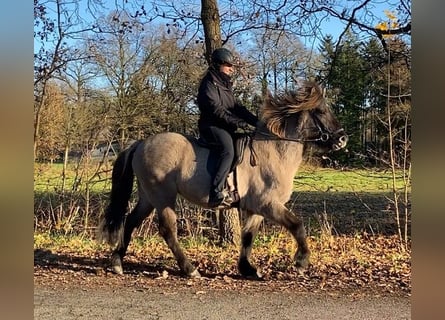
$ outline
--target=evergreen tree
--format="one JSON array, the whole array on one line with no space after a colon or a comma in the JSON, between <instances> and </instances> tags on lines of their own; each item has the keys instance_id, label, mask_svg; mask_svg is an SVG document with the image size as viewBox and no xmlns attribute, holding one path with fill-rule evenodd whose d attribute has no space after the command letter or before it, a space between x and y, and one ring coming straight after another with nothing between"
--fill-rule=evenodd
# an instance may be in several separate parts
<instances>
[{"instance_id":1,"label":"evergreen tree","mask_svg":"<svg viewBox=\"0 0 445 320\"><path fill-rule=\"evenodd\" d=\"M386 63L386 54L380 42L375 39L371 39L365 46L362 51L365 63L365 72L369 75L366 87L366 112L364 121L365 125L363 134L364 138L364 147L365 147L368 159L374 164L376 164L376 160L382 152L380 141L382 136L386 136L386 130L382 124L381 120L385 112L386 100L382 92L386 91L386 82L383 70Z\"/></svg>"},{"instance_id":2,"label":"evergreen tree","mask_svg":"<svg viewBox=\"0 0 445 320\"><path fill-rule=\"evenodd\" d=\"M366 87L369 81L369 75L366 71L364 58L360 51L361 43L349 32L345 39L336 51L331 37L325 37L320 47L320 50L324 59L324 69L320 76L321 80L326 83L326 87L329 91L329 100L334 111L343 125L349 137L348 147L349 153L342 152L335 156L337 160L340 160L346 164L351 165L353 161L357 160L362 157L358 157L364 150L362 130L364 125L364 117L366 106Z\"/></svg>"}]
</instances>

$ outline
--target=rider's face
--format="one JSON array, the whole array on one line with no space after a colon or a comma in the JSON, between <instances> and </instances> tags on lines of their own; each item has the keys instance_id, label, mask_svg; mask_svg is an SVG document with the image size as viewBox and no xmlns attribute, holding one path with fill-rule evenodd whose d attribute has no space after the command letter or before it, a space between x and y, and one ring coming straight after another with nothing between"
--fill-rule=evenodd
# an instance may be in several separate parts
<instances>
[{"instance_id":1,"label":"rider's face","mask_svg":"<svg viewBox=\"0 0 445 320\"><path fill-rule=\"evenodd\" d=\"M222 64L220 67L220 72L224 73L230 76L234 73L234 66L230 64Z\"/></svg>"}]
</instances>

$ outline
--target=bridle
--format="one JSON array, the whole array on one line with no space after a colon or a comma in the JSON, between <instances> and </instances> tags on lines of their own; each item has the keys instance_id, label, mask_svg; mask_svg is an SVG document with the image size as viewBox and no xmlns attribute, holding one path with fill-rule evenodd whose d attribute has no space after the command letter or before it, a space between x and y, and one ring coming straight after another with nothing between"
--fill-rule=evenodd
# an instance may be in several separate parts
<instances>
[{"instance_id":1,"label":"bridle","mask_svg":"<svg viewBox=\"0 0 445 320\"><path fill-rule=\"evenodd\" d=\"M253 146L253 140L265 140L286 141L302 143L309 142L326 142L330 139L331 135L342 131L342 128L334 132L326 131L323 130L317 122L316 126L318 129L320 134L319 137L311 139L284 137L279 136L269 131L261 131L258 128L247 135L247 144L251 151L250 158L250 163L253 167L257 165L257 156ZM303 130L308 130L307 128Z\"/></svg>"},{"instance_id":2,"label":"bridle","mask_svg":"<svg viewBox=\"0 0 445 320\"><path fill-rule=\"evenodd\" d=\"M299 138L285 137L287 136L282 137L275 134L269 131L261 131L257 128L253 133L254 134L253 139L258 140L263 140L258 138L258 135L264 137L264 140L282 140L287 141L298 142L302 143L307 142L326 142L333 136L345 130L342 127L334 132L327 130L323 130L317 118L315 118L315 127L318 129L319 135L317 138ZM305 128L300 131L308 130L311 128Z\"/></svg>"},{"instance_id":3,"label":"bridle","mask_svg":"<svg viewBox=\"0 0 445 320\"><path fill-rule=\"evenodd\" d=\"M320 121L317 117L314 117L314 123L315 125L310 128L305 128L298 130L294 124L293 128L287 128L286 132L287 131L295 132L299 131L308 130L315 128L318 130L319 136L315 138L296 138L290 137L285 135L284 137L276 135L268 130L267 131L263 131L257 127L253 132L247 133L247 143L251 151L250 162L252 166L257 166L257 158L256 153L253 147L253 140L265 140L286 141L302 143L309 142L326 142L333 136L345 130L342 127L334 132L322 128Z\"/></svg>"}]
</instances>

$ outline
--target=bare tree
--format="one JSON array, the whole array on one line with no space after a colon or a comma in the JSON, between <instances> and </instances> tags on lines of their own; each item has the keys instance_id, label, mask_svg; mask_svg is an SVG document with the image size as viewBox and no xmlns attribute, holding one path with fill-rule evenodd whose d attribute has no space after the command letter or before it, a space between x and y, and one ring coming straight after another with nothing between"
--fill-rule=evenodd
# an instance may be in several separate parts
<instances>
[{"instance_id":1,"label":"bare tree","mask_svg":"<svg viewBox=\"0 0 445 320\"><path fill-rule=\"evenodd\" d=\"M38 141L40 137L41 114L45 105L45 100L48 82L54 77L62 72L69 61L79 59L78 55L72 53L67 43L68 39L74 39L89 30L94 29L90 27L84 27L83 21L79 13L80 0L69 1L63 0L52 0L46 1L34 0L34 42L38 44L34 53L34 159L37 154Z\"/></svg>"},{"instance_id":2,"label":"bare tree","mask_svg":"<svg viewBox=\"0 0 445 320\"><path fill-rule=\"evenodd\" d=\"M39 118L41 126L41 137L35 141L38 152L36 155L39 159L48 160L52 163L54 161L60 159L60 152L63 148L63 124L66 117L66 112L64 95L60 87L53 81L46 83L46 94L41 106Z\"/></svg>"},{"instance_id":3,"label":"bare tree","mask_svg":"<svg viewBox=\"0 0 445 320\"><path fill-rule=\"evenodd\" d=\"M103 82L105 86L110 89L110 94L113 98L112 104L113 106L110 116L116 128L111 129L118 136L118 140L122 149L130 138L130 132L135 119L140 115L140 105L136 104L133 98L135 87L133 84L134 80L140 72L150 68L150 55L145 49L145 39L143 31L143 25L136 20L128 16L126 12L122 11L114 11L106 17L100 18L98 22L101 26L101 32L94 35L87 40L90 55L92 61L96 66Z\"/></svg>"},{"instance_id":4,"label":"bare tree","mask_svg":"<svg viewBox=\"0 0 445 320\"><path fill-rule=\"evenodd\" d=\"M325 23L331 21L337 21L343 25L343 30L338 37L335 51L337 51L344 36L349 31L360 35L364 38L377 37L386 48L386 35L410 36L411 30L411 0L391 0L385 2L386 9L398 11L398 26L390 26L386 29L378 28L381 21L381 13L376 8L382 5L380 1L373 0L351 1L347 2L338 0L294 1L280 0L246 0L232 1L228 0L210 1L202 0L201 6L213 10L218 7L221 30L221 43L231 42L235 44L244 42L251 32L255 30L272 30L289 33L303 39L307 45L315 45L316 39L321 40L329 34L329 29L324 29ZM155 6L155 13L158 17L168 20L168 25L181 30L187 42L205 38L201 30L201 22L204 26L205 21L200 12L199 4L195 1L184 1L158 0ZM214 19L217 17L207 16L206 19ZM207 43L205 48L209 49Z\"/></svg>"},{"instance_id":5,"label":"bare tree","mask_svg":"<svg viewBox=\"0 0 445 320\"><path fill-rule=\"evenodd\" d=\"M63 169L62 173L64 187L70 152L74 146L77 151L84 149L88 150L99 141L91 141L92 137L99 139L107 127L107 114L109 106L108 98L103 94L92 89L94 86L94 81L97 79L98 75L94 67L84 61L73 61L68 63L67 67L61 79L65 85L66 111L67 116L64 124L62 137L64 140L64 148ZM94 122L95 119L102 119L99 123ZM82 50L80 46L78 50Z\"/></svg>"},{"instance_id":6,"label":"bare tree","mask_svg":"<svg viewBox=\"0 0 445 320\"><path fill-rule=\"evenodd\" d=\"M391 48L394 47L397 53L403 50L399 47L404 45L396 39L388 40L388 64L386 70L387 81L386 104L386 117L384 120L387 127L388 137L388 161L391 169L392 177L392 202L398 234L402 248L407 250L410 237L408 228L410 220L409 210L410 202L411 172L411 119L410 115L411 105L410 73L406 72L408 68L404 63L404 59L397 61L392 60L391 55ZM402 189L399 189L397 181L400 173L402 176Z\"/></svg>"},{"instance_id":7,"label":"bare tree","mask_svg":"<svg viewBox=\"0 0 445 320\"><path fill-rule=\"evenodd\" d=\"M80 0L69 1L65 0L50 0L46 1L34 0L34 40L38 45L34 46L37 50L34 54L34 158L36 157L41 125L41 114L45 105L45 100L48 82L52 79L63 73L69 61L79 60L84 59L69 47L68 41L80 37L85 33L96 29L86 23L79 12ZM90 0L91 5L97 3L97 0Z\"/></svg>"},{"instance_id":8,"label":"bare tree","mask_svg":"<svg viewBox=\"0 0 445 320\"><path fill-rule=\"evenodd\" d=\"M262 85L262 95L265 96L270 85L275 92L279 90L288 89L292 88L298 80L298 78L305 78L310 77L308 65L310 60L315 60L310 57L311 53L305 49L301 41L295 35L280 31L268 30L262 31L258 30L255 34L255 47L251 49L249 53L250 57L250 61L254 61L257 66L257 72L259 80Z\"/></svg>"}]
</instances>

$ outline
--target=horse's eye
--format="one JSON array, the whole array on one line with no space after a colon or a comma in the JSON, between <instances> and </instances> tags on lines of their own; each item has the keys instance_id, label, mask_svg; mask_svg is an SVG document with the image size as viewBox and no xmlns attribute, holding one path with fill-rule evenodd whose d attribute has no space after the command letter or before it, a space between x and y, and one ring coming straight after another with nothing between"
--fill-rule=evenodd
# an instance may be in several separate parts
<instances>
[{"instance_id":1,"label":"horse's eye","mask_svg":"<svg viewBox=\"0 0 445 320\"><path fill-rule=\"evenodd\" d=\"M327 111L327 109L323 107L321 108L317 108L316 110L318 114L325 114Z\"/></svg>"},{"instance_id":2,"label":"horse's eye","mask_svg":"<svg viewBox=\"0 0 445 320\"><path fill-rule=\"evenodd\" d=\"M322 109L318 108L312 111L314 112L311 112L315 115L321 115L325 113L326 112Z\"/></svg>"}]
</instances>

